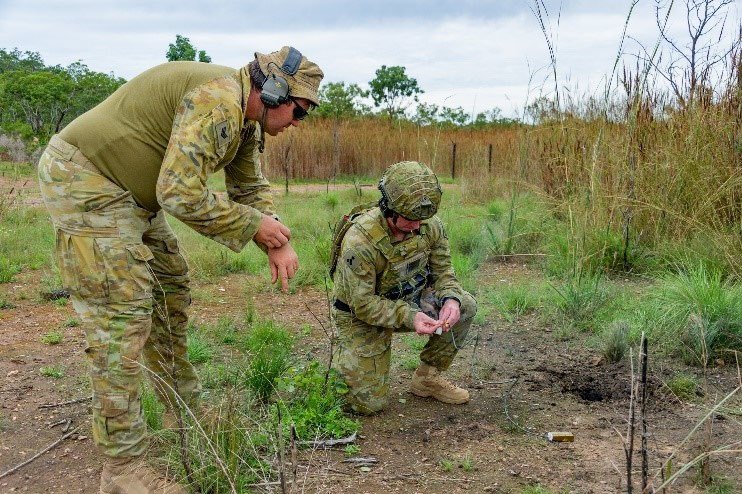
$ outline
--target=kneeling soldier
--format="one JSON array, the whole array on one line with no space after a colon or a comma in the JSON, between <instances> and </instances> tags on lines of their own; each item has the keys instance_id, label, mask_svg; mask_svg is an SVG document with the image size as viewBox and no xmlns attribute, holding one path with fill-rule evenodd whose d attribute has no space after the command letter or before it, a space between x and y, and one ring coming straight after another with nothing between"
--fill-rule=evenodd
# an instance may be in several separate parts
<instances>
[{"instance_id":1,"label":"kneeling soldier","mask_svg":"<svg viewBox=\"0 0 742 494\"><path fill-rule=\"evenodd\" d=\"M476 303L473 297L460 286L451 264L449 244L442 221L436 215L442 193L437 177L427 166L416 162L401 162L388 167L379 184L382 197L377 206L349 217L341 234L337 228L331 270L334 281L333 322L339 338L333 364L349 387L348 404L357 413L370 414L380 411L387 402L392 333L413 331L430 337L420 355L421 363L411 382L410 392L418 396L434 398L445 403L461 404L470 400L468 391L454 385L439 374L448 368L465 340L476 311Z\"/></svg>"}]
</instances>

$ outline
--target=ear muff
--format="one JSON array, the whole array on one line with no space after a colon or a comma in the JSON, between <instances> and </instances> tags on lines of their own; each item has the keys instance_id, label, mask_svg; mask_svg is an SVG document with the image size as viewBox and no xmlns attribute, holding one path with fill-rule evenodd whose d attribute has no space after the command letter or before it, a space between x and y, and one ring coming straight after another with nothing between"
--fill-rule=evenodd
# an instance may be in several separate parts
<instances>
[{"instance_id":1,"label":"ear muff","mask_svg":"<svg viewBox=\"0 0 742 494\"><path fill-rule=\"evenodd\" d=\"M283 77L271 72L267 76L261 88L260 98L264 105L270 108L274 108L289 101L289 86L287 80ZM297 72L303 55L293 47L289 47L289 51L284 61L280 67L276 66L280 71L288 75L293 75ZM269 63L268 68L272 65L277 65L273 63Z\"/></svg>"}]
</instances>

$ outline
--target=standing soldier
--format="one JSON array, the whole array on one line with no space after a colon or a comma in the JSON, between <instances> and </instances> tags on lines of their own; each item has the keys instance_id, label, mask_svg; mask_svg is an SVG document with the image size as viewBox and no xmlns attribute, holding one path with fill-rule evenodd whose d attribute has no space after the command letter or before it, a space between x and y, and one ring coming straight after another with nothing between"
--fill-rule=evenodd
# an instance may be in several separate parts
<instances>
[{"instance_id":1,"label":"standing soldier","mask_svg":"<svg viewBox=\"0 0 742 494\"><path fill-rule=\"evenodd\" d=\"M165 211L202 234L238 252L253 239L267 254L273 281L280 279L284 291L298 268L298 259L289 242L290 232L275 216L268 182L262 175L259 160L265 133L274 136L303 119L311 107L318 105L318 88L324 73L292 46L269 54L256 53L253 61L240 69L195 62L172 62L157 66L130 80L99 105L73 121L61 133L52 138L39 163L40 189L56 230L56 252L63 282L85 327L93 397L93 437L107 459L101 475L100 493L186 493L182 486L155 473L138 461L148 445L141 407L141 379L143 367L153 374L157 394L171 412L182 404L194 406L200 391L197 375L186 354L187 309L191 301L187 263L179 250L177 239L165 220ZM207 186L209 176L224 169L228 198L215 195Z\"/></svg>"},{"instance_id":2,"label":"standing soldier","mask_svg":"<svg viewBox=\"0 0 742 494\"><path fill-rule=\"evenodd\" d=\"M448 369L465 340L476 311L476 303L473 297L463 289L456 278L451 264L449 242L442 222L436 215L442 192L436 176L427 166L416 162L400 162L389 167L378 184L382 197L376 207L350 217L344 228L339 229L334 242L336 251L333 256L334 298L332 314L339 341L333 363L349 387L347 399L351 408L358 413L371 414L380 411L387 402L392 335L396 331L413 331L430 337L420 355L421 364L414 374L409 392L422 397L432 397L445 403L462 404L469 400L469 392L447 381L440 373Z\"/></svg>"}]
</instances>

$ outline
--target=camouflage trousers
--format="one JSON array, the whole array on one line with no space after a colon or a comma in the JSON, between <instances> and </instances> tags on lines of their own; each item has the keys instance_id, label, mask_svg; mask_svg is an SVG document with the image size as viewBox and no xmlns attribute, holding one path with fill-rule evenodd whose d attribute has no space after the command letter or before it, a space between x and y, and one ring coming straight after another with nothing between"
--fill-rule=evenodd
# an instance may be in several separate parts
<instances>
[{"instance_id":1,"label":"camouflage trousers","mask_svg":"<svg viewBox=\"0 0 742 494\"><path fill-rule=\"evenodd\" d=\"M370 325L357 318L352 314L332 307L332 316L337 342L332 365L339 373L349 388L346 400L352 411L363 414L371 414L382 411L388 400L392 337L394 331L403 332L407 329L398 330ZM477 309L476 300L468 293L464 292L461 302L461 317L458 323L447 332L440 335L430 335L427 342L420 355L420 361L443 371L448 369L457 353L464 345ZM437 313L429 314L437 319Z\"/></svg>"},{"instance_id":2,"label":"camouflage trousers","mask_svg":"<svg viewBox=\"0 0 742 494\"><path fill-rule=\"evenodd\" d=\"M156 214L139 207L128 193L100 174L78 149L55 136L41 157L38 170L41 192L56 231L56 256L62 280L85 329L93 399L93 438L104 454L111 457L138 456L147 448L146 427L141 410L142 374L149 374L158 397L169 407L177 406L175 389L187 405L197 401L200 388L195 370L187 360L186 345L187 308L191 303L187 262L179 251L177 239L166 221L162 211Z\"/></svg>"}]
</instances>

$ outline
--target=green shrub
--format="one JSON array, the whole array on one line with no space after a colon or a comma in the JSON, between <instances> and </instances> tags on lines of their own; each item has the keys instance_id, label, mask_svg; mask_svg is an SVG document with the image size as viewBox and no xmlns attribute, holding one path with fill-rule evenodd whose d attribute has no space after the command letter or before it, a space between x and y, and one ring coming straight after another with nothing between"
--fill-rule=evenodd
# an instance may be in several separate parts
<instances>
[{"instance_id":1,"label":"green shrub","mask_svg":"<svg viewBox=\"0 0 742 494\"><path fill-rule=\"evenodd\" d=\"M539 294L535 292L534 287L528 285L517 283L518 284L508 285L491 293L491 300L497 309L507 321L512 322L527 313L536 309L540 302Z\"/></svg>"},{"instance_id":2,"label":"green shrub","mask_svg":"<svg viewBox=\"0 0 742 494\"><path fill-rule=\"evenodd\" d=\"M273 409L274 420L277 420L278 408L282 410L284 429L291 422L295 423L297 435L303 440L312 440L318 438L344 438L359 430L359 421L348 418L343 411L344 401L343 397L347 392L347 387L334 370L326 373L324 368L316 361L312 361L306 366L281 380L281 390L290 397L288 401L279 402ZM327 374L327 382L324 381Z\"/></svg>"}]
</instances>

